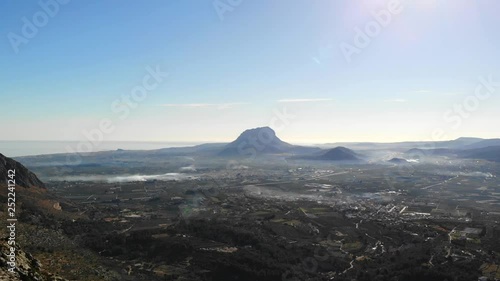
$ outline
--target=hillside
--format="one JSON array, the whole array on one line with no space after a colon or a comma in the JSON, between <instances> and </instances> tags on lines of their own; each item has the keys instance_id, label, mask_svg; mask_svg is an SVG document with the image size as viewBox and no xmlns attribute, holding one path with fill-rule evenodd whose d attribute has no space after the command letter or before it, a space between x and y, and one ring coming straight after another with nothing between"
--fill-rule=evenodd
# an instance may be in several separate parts
<instances>
[{"instance_id":1,"label":"hillside","mask_svg":"<svg viewBox=\"0 0 500 281\"><path fill-rule=\"evenodd\" d=\"M362 156L352 150L345 147L336 147L331 149L320 151L322 152L312 154L293 157L293 159L314 160L332 161L355 162L361 161Z\"/></svg>"},{"instance_id":2,"label":"hillside","mask_svg":"<svg viewBox=\"0 0 500 281\"><path fill-rule=\"evenodd\" d=\"M38 178L35 174L31 172L24 166L20 163L12 159L7 157L0 153L0 180L5 184L7 180L8 170L15 170L15 177L16 185L22 186L28 188L32 187L36 187L45 188L44 183L40 180Z\"/></svg>"},{"instance_id":3,"label":"hillside","mask_svg":"<svg viewBox=\"0 0 500 281\"><path fill-rule=\"evenodd\" d=\"M359 161L360 159L359 155L352 150L344 147L335 147L337 148L330 149L318 157L319 160L340 161Z\"/></svg>"},{"instance_id":4,"label":"hillside","mask_svg":"<svg viewBox=\"0 0 500 281\"><path fill-rule=\"evenodd\" d=\"M495 162L500 162L500 146L489 146L491 147L487 147L475 149L466 150L459 153L460 157L464 158L475 159L480 159Z\"/></svg>"}]
</instances>

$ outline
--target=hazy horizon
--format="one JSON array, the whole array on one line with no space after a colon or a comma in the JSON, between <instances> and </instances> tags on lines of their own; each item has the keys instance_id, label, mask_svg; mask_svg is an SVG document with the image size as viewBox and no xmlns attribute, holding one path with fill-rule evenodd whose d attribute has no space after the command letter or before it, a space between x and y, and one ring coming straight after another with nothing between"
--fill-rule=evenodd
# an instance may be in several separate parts
<instances>
[{"instance_id":1,"label":"hazy horizon","mask_svg":"<svg viewBox=\"0 0 500 281\"><path fill-rule=\"evenodd\" d=\"M9 157L16 157L65 153L71 152L66 147L76 147L80 144L89 140L0 140L0 153L4 154ZM201 141L189 142L177 141L173 142L157 141L131 141L105 140L96 145L92 146L92 152L108 151L117 149L132 150L150 150L166 148L181 147L186 147L204 144L228 143L234 141L237 136L232 139L218 142L210 141ZM314 146L320 146L325 145L350 143L354 144L359 143L366 143L389 144L393 142L365 142L353 141L341 142L329 141L321 143L295 142L284 139L277 135L281 140L295 145ZM406 140L400 142L433 142L433 140ZM441 141L452 141L450 140L438 140ZM469 136L462 138L469 138ZM77 150L76 152L82 152Z\"/></svg>"},{"instance_id":2,"label":"hazy horizon","mask_svg":"<svg viewBox=\"0 0 500 281\"><path fill-rule=\"evenodd\" d=\"M464 136L460 136L456 138L442 139L436 140L431 138L427 139L404 139L392 141L361 140L346 140L340 141L333 139L325 139L325 141L317 142L306 142L284 139L278 134L277 136L284 141L295 144L313 145L317 144L340 143L381 143L379 144L388 143L413 142L430 142L451 141L463 138L495 139L500 139L500 135L488 137L481 137L469 135ZM196 145L200 144L221 143L226 143L234 141L240 134L235 134L232 139L204 140L201 139L197 140L174 140L170 141L162 140L153 140L149 141L139 140L115 140L117 139L102 140L101 143L150 143L180 144L179 145L185 144ZM83 137L82 139L65 139L61 140L51 139L44 139L24 140L20 139L8 140L1 139L0 142L13 142L11 143L20 142L76 142L89 141ZM249 129L260 128L258 127L247 128Z\"/></svg>"}]
</instances>

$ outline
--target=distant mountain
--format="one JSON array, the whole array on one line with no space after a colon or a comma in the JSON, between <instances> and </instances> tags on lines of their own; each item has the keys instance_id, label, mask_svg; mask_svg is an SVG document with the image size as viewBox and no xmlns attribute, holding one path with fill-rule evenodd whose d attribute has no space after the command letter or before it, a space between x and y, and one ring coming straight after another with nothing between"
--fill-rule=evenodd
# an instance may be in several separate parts
<instances>
[{"instance_id":1,"label":"distant mountain","mask_svg":"<svg viewBox=\"0 0 500 281\"><path fill-rule=\"evenodd\" d=\"M330 149L321 151L320 153L315 153L311 155L304 155L293 157L293 159L313 160L336 161L344 161L346 162L350 161L354 162L361 161L361 156L352 150L344 147L338 147Z\"/></svg>"},{"instance_id":2,"label":"distant mountain","mask_svg":"<svg viewBox=\"0 0 500 281\"><path fill-rule=\"evenodd\" d=\"M320 151L320 148L293 145L283 141L277 137L275 131L269 127L258 127L260 128L249 129L240 134L236 140L226 145L218 154L220 156L229 156L233 157L270 154L280 154L284 153L291 154L305 154Z\"/></svg>"},{"instance_id":3,"label":"distant mountain","mask_svg":"<svg viewBox=\"0 0 500 281\"><path fill-rule=\"evenodd\" d=\"M496 146L500 146L500 139L488 139L484 140L481 140L477 142L470 144L467 145L462 148L466 149L476 149L489 147Z\"/></svg>"},{"instance_id":4,"label":"distant mountain","mask_svg":"<svg viewBox=\"0 0 500 281\"><path fill-rule=\"evenodd\" d=\"M217 152L225 146L228 144L226 143L205 143L207 144L202 144L193 146L185 147L176 147L166 148L150 151L156 155L164 154L175 155L184 155L196 153L206 153Z\"/></svg>"},{"instance_id":5,"label":"distant mountain","mask_svg":"<svg viewBox=\"0 0 500 281\"><path fill-rule=\"evenodd\" d=\"M404 154L413 159L418 159L422 156L429 154L429 153L427 150L418 148L414 148L404 152L406 153Z\"/></svg>"},{"instance_id":6,"label":"distant mountain","mask_svg":"<svg viewBox=\"0 0 500 281\"><path fill-rule=\"evenodd\" d=\"M486 145L489 141L494 141L480 138L466 137L462 137L454 140L442 141L409 141L405 142L383 143L364 142L342 143L333 143L321 145L324 147L329 146L344 146L349 147L353 149L364 150L392 150L403 151L415 148L420 149L463 149L478 148L487 146L491 146L494 144ZM495 140L499 141L496 145L500 145L500 138ZM472 147L477 144L480 147ZM481 144L484 140L485 144Z\"/></svg>"},{"instance_id":7,"label":"distant mountain","mask_svg":"<svg viewBox=\"0 0 500 281\"><path fill-rule=\"evenodd\" d=\"M475 159L479 159L496 162L500 162L500 146L489 146L491 147L486 147L475 149L466 150L459 152L459 156L463 158Z\"/></svg>"},{"instance_id":8,"label":"distant mountain","mask_svg":"<svg viewBox=\"0 0 500 281\"><path fill-rule=\"evenodd\" d=\"M481 138L467 137L462 137L457 139L448 141L444 141L436 142L434 144L435 148L443 148L456 149L460 149L465 148L463 147L485 140Z\"/></svg>"},{"instance_id":9,"label":"distant mountain","mask_svg":"<svg viewBox=\"0 0 500 281\"><path fill-rule=\"evenodd\" d=\"M24 166L18 162L1 154L0 155L0 178L1 182L7 184L8 176L8 170L15 170L15 179L16 185L22 186L27 188L34 187L38 187L45 188L44 183L40 180L38 178L35 174L31 172Z\"/></svg>"},{"instance_id":10,"label":"distant mountain","mask_svg":"<svg viewBox=\"0 0 500 281\"><path fill-rule=\"evenodd\" d=\"M434 143L434 149L447 149L466 150L471 149L482 148L490 146L500 146L500 139L487 139L468 137L462 137L455 140L447 141L443 141Z\"/></svg>"},{"instance_id":11,"label":"distant mountain","mask_svg":"<svg viewBox=\"0 0 500 281\"><path fill-rule=\"evenodd\" d=\"M428 149L423 149L415 148L407 151L405 153L406 157L412 159L420 159L421 157L428 156L448 156L452 157L453 156L457 156L458 150L444 148Z\"/></svg>"},{"instance_id":12,"label":"distant mountain","mask_svg":"<svg viewBox=\"0 0 500 281\"><path fill-rule=\"evenodd\" d=\"M387 161L390 163L395 164L406 164L410 163L405 159L399 158L393 158Z\"/></svg>"},{"instance_id":13,"label":"distant mountain","mask_svg":"<svg viewBox=\"0 0 500 281\"><path fill-rule=\"evenodd\" d=\"M357 161L361 160L359 155L352 150L344 147L335 147L337 148L330 149L328 150L320 156L319 155L319 159L323 160L340 161Z\"/></svg>"},{"instance_id":14,"label":"distant mountain","mask_svg":"<svg viewBox=\"0 0 500 281\"><path fill-rule=\"evenodd\" d=\"M435 149L418 149L414 148L409 150L405 153L406 157L413 159L419 159L423 157L441 156L461 158L474 159L479 159L496 162L500 162L500 145L496 146L492 146L484 147L473 149L441 149L443 148ZM488 142L481 141L482 144L477 146L481 146L487 143L491 143L492 144L497 143L493 140L488 140Z\"/></svg>"}]
</instances>

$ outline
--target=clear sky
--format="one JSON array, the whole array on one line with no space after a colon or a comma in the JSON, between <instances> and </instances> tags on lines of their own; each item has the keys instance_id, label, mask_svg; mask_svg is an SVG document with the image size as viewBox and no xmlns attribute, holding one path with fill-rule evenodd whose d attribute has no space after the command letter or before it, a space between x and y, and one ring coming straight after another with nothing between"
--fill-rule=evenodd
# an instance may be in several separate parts
<instances>
[{"instance_id":1,"label":"clear sky","mask_svg":"<svg viewBox=\"0 0 500 281\"><path fill-rule=\"evenodd\" d=\"M348 141L377 141L430 140L437 129L445 133L440 138L451 139L463 136L500 137L500 1L433 0L401 1L399 5L382 0L359 1L261 0L186 0L156 1L108 0L36 1L2 0L0 4L0 105L0 140L85 140L85 131L96 132L102 120L107 120L103 140L150 141L230 141L246 128L271 125L285 142L314 143ZM475 89L481 85L481 77L492 80L478 98ZM136 99L131 94L146 88L147 95ZM283 122L279 117L284 110L293 117ZM160 70L158 82L149 73ZM374 14L386 15L377 23ZM355 53L346 56L346 47Z\"/></svg>"}]
</instances>

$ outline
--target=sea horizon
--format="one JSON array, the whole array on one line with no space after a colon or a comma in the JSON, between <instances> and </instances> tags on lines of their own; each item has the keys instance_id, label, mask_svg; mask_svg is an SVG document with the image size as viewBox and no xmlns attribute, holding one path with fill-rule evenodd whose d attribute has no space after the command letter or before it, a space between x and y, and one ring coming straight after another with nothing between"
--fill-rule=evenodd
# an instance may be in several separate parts
<instances>
[{"instance_id":1,"label":"sea horizon","mask_svg":"<svg viewBox=\"0 0 500 281\"><path fill-rule=\"evenodd\" d=\"M12 141L0 140L0 153L8 157L15 157L32 156L50 154L65 153L72 152L65 149L68 145L74 150L81 141L38 141L34 140L24 141ZM157 141L104 141L93 147L92 152L107 151L120 149L129 150L150 150L174 147L192 146L210 142L179 142Z\"/></svg>"}]
</instances>

